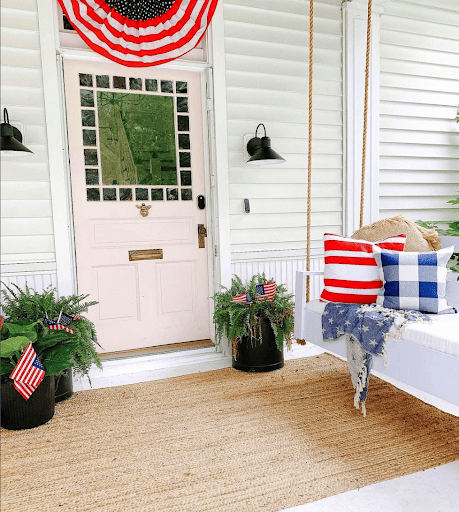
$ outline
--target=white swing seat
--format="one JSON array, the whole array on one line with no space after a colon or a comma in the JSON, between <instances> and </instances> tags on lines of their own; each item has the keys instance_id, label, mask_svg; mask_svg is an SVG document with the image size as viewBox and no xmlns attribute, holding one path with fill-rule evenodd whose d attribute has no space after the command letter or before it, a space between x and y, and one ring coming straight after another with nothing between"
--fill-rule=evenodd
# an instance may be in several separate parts
<instances>
[{"instance_id":1,"label":"white swing seat","mask_svg":"<svg viewBox=\"0 0 459 512\"><path fill-rule=\"evenodd\" d=\"M413 324L408 326L400 339L386 341L386 351L388 358L387 366L384 365L381 357L373 357L373 369L380 378L402 383L459 407L459 313L448 315L430 315L433 320L432 324ZM332 342L324 342L322 334L322 313L326 304L316 300L306 303L306 276L322 274L323 272L297 271L296 276L295 301L295 337L312 343L346 360L346 343L344 337Z\"/></svg>"}]
</instances>

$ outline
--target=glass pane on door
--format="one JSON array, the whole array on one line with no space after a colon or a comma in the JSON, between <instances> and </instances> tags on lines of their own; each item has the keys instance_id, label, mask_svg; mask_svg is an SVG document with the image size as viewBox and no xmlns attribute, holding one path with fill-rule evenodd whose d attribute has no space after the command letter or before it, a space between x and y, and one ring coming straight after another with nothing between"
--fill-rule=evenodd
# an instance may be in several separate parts
<instances>
[{"instance_id":1,"label":"glass pane on door","mask_svg":"<svg viewBox=\"0 0 459 512\"><path fill-rule=\"evenodd\" d=\"M129 94L115 92L97 91L97 99L101 160L102 182L107 185L177 185L177 174L174 111L173 98L159 95Z\"/></svg>"},{"instance_id":2,"label":"glass pane on door","mask_svg":"<svg viewBox=\"0 0 459 512\"><path fill-rule=\"evenodd\" d=\"M87 185L99 184L118 188L104 189L102 196L105 201L152 200L191 200L193 191L174 189L170 186L191 186L191 153L188 97L189 89L187 81L146 79L123 76L95 75L79 73L83 145L97 148L84 150L85 165L94 167ZM96 191L92 190L87 193L88 200L96 201ZM134 187L127 190L126 186ZM146 187L141 189L134 186Z\"/></svg>"}]
</instances>

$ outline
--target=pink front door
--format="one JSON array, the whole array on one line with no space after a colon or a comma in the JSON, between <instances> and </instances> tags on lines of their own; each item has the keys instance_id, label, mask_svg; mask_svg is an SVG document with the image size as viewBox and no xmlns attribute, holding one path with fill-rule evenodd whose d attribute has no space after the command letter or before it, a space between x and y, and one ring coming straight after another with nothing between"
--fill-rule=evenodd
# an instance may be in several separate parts
<instances>
[{"instance_id":1,"label":"pink front door","mask_svg":"<svg viewBox=\"0 0 459 512\"><path fill-rule=\"evenodd\" d=\"M89 299L100 302L87 315L95 324L103 352L109 352L210 338L209 291L207 239L203 249L198 246L198 225L206 227L206 210L198 207L197 196L205 196L201 87L201 74L155 68L136 70L110 63L102 64L66 59L64 65L76 250L78 293L90 294Z\"/></svg>"}]
</instances>

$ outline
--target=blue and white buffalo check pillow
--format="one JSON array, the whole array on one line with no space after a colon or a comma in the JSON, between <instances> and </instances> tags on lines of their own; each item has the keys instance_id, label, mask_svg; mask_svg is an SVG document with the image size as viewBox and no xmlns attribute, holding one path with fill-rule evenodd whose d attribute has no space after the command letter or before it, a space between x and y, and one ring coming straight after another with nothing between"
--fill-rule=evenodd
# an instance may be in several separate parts
<instances>
[{"instance_id":1,"label":"blue and white buffalo check pillow","mask_svg":"<svg viewBox=\"0 0 459 512\"><path fill-rule=\"evenodd\" d=\"M388 308L397 309L415 310L430 313L445 313L454 312L445 299L446 291L447 270L446 266L454 250L453 246L433 252L404 252L384 250L374 245L373 251L384 286L379 292L376 303Z\"/></svg>"}]
</instances>

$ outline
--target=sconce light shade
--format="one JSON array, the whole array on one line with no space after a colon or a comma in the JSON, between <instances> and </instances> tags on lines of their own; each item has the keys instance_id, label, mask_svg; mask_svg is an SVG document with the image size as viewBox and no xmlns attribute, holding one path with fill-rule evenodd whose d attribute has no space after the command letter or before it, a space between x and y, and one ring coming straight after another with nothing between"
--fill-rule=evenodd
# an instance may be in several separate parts
<instances>
[{"instance_id":1,"label":"sconce light shade","mask_svg":"<svg viewBox=\"0 0 459 512\"><path fill-rule=\"evenodd\" d=\"M28 153L34 153L22 144L22 135L20 131L15 127L9 124L9 118L8 113L6 107L4 110L4 121L1 125L1 143L0 148L2 153L11 156L24 156Z\"/></svg>"},{"instance_id":2,"label":"sconce light shade","mask_svg":"<svg viewBox=\"0 0 459 512\"><path fill-rule=\"evenodd\" d=\"M265 165L285 162L285 160L271 148L271 139L266 136L266 127L261 123L256 127L255 137L249 140L247 144L247 151L251 157L247 162L248 164L257 165ZM260 126L263 126L265 134L261 139L257 137L257 131Z\"/></svg>"}]
</instances>

